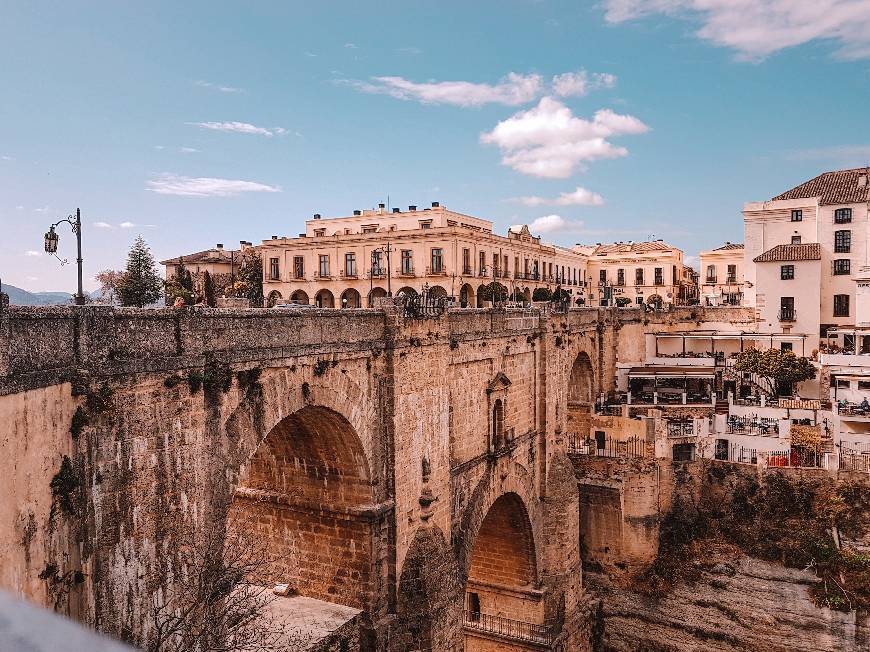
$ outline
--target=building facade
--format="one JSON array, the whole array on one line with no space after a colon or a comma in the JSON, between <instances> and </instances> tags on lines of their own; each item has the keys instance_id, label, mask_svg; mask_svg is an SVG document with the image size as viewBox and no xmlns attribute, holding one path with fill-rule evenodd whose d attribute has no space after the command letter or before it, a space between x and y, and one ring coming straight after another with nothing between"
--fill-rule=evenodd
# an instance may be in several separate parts
<instances>
[{"instance_id":1,"label":"building facade","mask_svg":"<svg viewBox=\"0 0 870 652\"><path fill-rule=\"evenodd\" d=\"M649 302L651 297L660 296L660 303L680 305L688 303L697 293L692 281L692 276L683 261L683 250L659 240L648 242L637 242L598 244L593 247L581 245L576 246L574 250L588 256L588 294L589 304L595 306L617 305L620 298L628 299L628 304L637 305Z\"/></svg>"},{"instance_id":2,"label":"building facade","mask_svg":"<svg viewBox=\"0 0 870 652\"><path fill-rule=\"evenodd\" d=\"M813 319L801 320L818 335L824 336L829 329L854 326L856 309L854 275L860 267L868 263L868 205L870 201L869 168L826 172L766 202L747 203L744 207L746 302L769 316L774 309L786 317L808 313ZM807 252L800 245L814 244L812 264L818 266L818 282L813 279L787 279L754 262L776 262L785 265L793 261L767 260L783 257L782 246L798 246L792 253L799 255ZM781 285L787 281L789 286L795 288L794 294L784 295ZM807 267L810 261L803 258L793 271ZM769 307L778 299L786 310L780 311L779 306ZM790 272L781 268L778 272L787 276Z\"/></svg>"},{"instance_id":3,"label":"building facade","mask_svg":"<svg viewBox=\"0 0 870 652\"><path fill-rule=\"evenodd\" d=\"M264 269L264 296L270 305L288 301L326 308L355 308L372 306L378 297L403 293L419 293L426 289L440 296L453 297L460 306L479 307L492 299L493 289L498 296L531 301L536 289L563 287L574 299L582 296L586 258L582 254L544 243L524 226L510 228L506 237L493 234L491 221L451 211L434 201L428 209L410 205L406 212L394 207L389 213L383 205L374 210L355 211L353 216L325 219L318 215L306 221L306 232L295 238L272 237L260 246Z\"/></svg>"},{"instance_id":4,"label":"building facade","mask_svg":"<svg viewBox=\"0 0 870 652\"><path fill-rule=\"evenodd\" d=\"M743 304L744 277L743 273L744 261L744 244L726 242L722 247L700 253L700 299L708 306L729 305L739 306Z\"/></svg>"}]
</instances>

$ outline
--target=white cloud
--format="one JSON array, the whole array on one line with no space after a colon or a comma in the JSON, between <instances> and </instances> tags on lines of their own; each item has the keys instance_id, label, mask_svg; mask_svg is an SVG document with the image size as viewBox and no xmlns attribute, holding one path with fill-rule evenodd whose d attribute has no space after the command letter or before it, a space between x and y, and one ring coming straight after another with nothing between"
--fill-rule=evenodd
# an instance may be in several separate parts
<instances>
[{"instance_id":1,"label":"white cloud","mask_svg":"<svg viewBox=\"0 0 870 652\"><path fill-rule=\"evenodd\" d=\"M179 147L178 151L181 153L195 153L200 152L200 150L195 148L189 147Z\"/></svg>"},{"instance_id":2,"label":"white cloud","mask_svg":"<svg viewBox=\"0 0 870 652\"><path fill-rule=\"evenodd\" d=\"M214 89L224 93L229 93L233 94L238 93L245 93L244 89L239 88L235 87L222 85L200 80L200 81L195 82L195 85L202 87Z\"/></svg>"},{"instance_id":3,"label":"white cloud","mask_svg":"<svg viewBox=\"0 0 870 652\"><path fill-rule=\"evenodd\" d=\"M21 205L17 205L16 208L16 210L24 210L25 208L25 206Z\"/></svg>"},{"instance_id":4,"label":"white cloud","mask_svg":"<svg viewBox=\"0 0 870 652\"><path fill-rule=\"evenodd\" d=\"M9 161L14 161L15 159L14 157L6 155L2 155L1 157L0 155L0 160Z\"/></svg>"},{"instance_id":5,"label":"white cloud","mask_svg":"<svg viewBox=\"0 0 870 652\"><path fill-rule=\"evenodd\" d=\"M525 196L516 198L512 201L517 201L527 206L534 206L553 205L560 206L579 205L596 206L603 205L605 202L602 196L582 187L578 186L573 192L563 192L556 198L549 198L537 196Z\"/></svg>"},{"instance_id":6,"label":"white cloud","mask_svg":"<svg viewBox=\"0 0 870 652\"><path fill-rule=\"evenodd\" d=\"M528 224L529 229L532 234L574 233L581 233L584 229L584 222L568 220L557 214L551 214L543 216L537 218Z\"/></svg>"},{"instance_id":7,"label":"white cloud","mask_svg":"<svg viewBox=\"0 0 870 652\"><path fill-rule=\"evenodd\" d=\"M283 135L287 132L283 127L267 128L259 127L249 123L234 121L219 122L215 121L213 122L193 122L188 124L211 130L226 132L233 132L254 135L262 135L267 137L271 137L275 135Z\"/></svg>"},{"instance_id":8,"label":"white cloud","mask_svg":"<svg viewBox=\"0 0 870 652\"><path fill-rule=\"evenodd\" d=\"M419 55L423 53L423 50L417 47L400 47L402 48L397 48L397 52L401 54L414 55Z\"/></svg>"},{"instance_id":9,"label":"white cloud","mask_svg":"<svg viewBox=\"0 0 870 652\"><path fill-rule=\"evenodd\" d=\"M50 208L49 206L43 206L45 207L37 208L33 209L34 212L41 213L45 213L49 212Z\"/></svg>"},{"instance_id":10,"label":"white cloud","mask_svg":"<svg viewBox=\"0 0 870 652\"><path fill-rule=\"evenodd\" d=\"M169 174L165 174L147 182L147 189L158 194L197 197L230 197L249 192L282 192L278 187L250 181L203 177L196 178Z\"/></svg>"},{"instance_id":11,"label":"white cloud","mask_svg":"<svg viewBox=\"0 0 870 652\"><path fill-rule=\"evenodd\" d=\"M305 51L303 54L307 57L309 57L313 58L318 56L318 55L309 51Z\"/></svg>"},{"instance_id":12,"label":"white cloud","mask_svg":"<svg viewBox=\"0 0 870 652\"><path fill-rule=\"evenodd\" d=\"M358 47L356 44L349 42L344 44L344 48L349 49L358 49Z\"/></svg>"},{"instance_id":13,"label":"white cloud","mask_svg":"<svg viewBox=\"0 0 870 652\"><path fill-rule=\"evenodd\" d=\"M114 228L111 224L101 221L97 221L99 222L94 222L93 225L95 228L106 229L110 229Z\"/></svg>"},{"instance_id":14,"label":"white cloud","mask_svg":"<svg viewBox=\"0 0 870 652\"><path fill-rule=\"evenodd\" d=\"M613 24L658 14L701 21L697 36L721 46L729 47L737 51L740 59L759 60L780 50L817 40L830 40L837 43L836 55L845 59L870 58L870 0L605 0L606 20Z\"/></svg>"},{"instance_id":15,"label":"white cloud","mask_svg":"<svg viewBox=\"0 0 870 652\"><path fill-rule=\"evenodd\" d=\"M579 70L581 71L564 73L553 77L552 84L553 92L557 95L562 97L577 96L583 96L594 90L602 88L613 88L616 83L616 77L608 73L593 73L590 75L586 70Z\"/></svg>"},{"instance_id":16,"label":"white cloud","mask_svg":"<svg viewBox=\"0 0 870 652\"><path fill-rule=\"evenodd\" d=\"M480 136L481 143L498 145L502 153L502 163L523 174L548 178L564 178L569 176L579 167L590 161L625 156L629 152L623 147L614 145L606 139L615 136L645 133L649 129L643 122L633 116L617 114L607 108L596 112L592 121L575 117L569 108L557 100L544 96L536 107L519 113L497 124L493 130Z\"/></svg>"},{"instance_id":17,"label":"white cloud","mask_svg":"<svg viewBox=\"0 0 870 652\"><path fill-rule=\"evenodd\" d=\"M475 107L493 103L513 106L530 102L541 94L543 87L543 78L536 74L524 75L510 73L496 84L476 83L464 81L450 81L417 83L400 77L393 76L375 77L369 82L350 80L340 80L340 82L351 86L362 92L377 94L385 94L401 100L412 100L430 104L446 104L467 107Z\"/></svg>"},{"instance_id":18,"label":"white cloud","mask_svg":"<svg viewBox=\"0 0 870 652\"><path fill-rule=\"evenodd\" d=\"M34 250L28 250L23 253L27 257L37 257L41 256L41 252Z\"/></svg>"},{"instance_id":19,"label":"white cloud","mask_svg":"<svg viewBox=\"0 0 870 652\"><path fill-rule=\"evenodd\" d=\"M133 228L136 226L133 222L126 221L119 224L119 227L122 228L126 229Z\"/></svg>"},{"instance_id":20,"label":"white cloud","mask_svg":"<svg viewBox=\"0 0 870 652\"><path fill-rule=\"evenodd\" d=\"M429 104L445 104L467 107L475 107L487 104L520 105L536 100L549 90L560 96L581 96L599 88L612 88L616 82L616 77L608 73L591 73L581 70L576 72L569 72L554 76L550 84L546 84L541 75L510 73L494 84L478 83L458 80L454 81L432 81L420 83L396 76L373 77L368 81L342 79L335 82L348 85L362 92L388 95L398 99L416 101ZM417 53L414 48L401 48L403 52Z\"/></svg>"},{"instance_id":21,"label":"white cloud","mask_svg":"<svg viewBox=\"0 0 870 652\"><path fill-rule=\"evenodd\" d=\"M690 266L697 269L700 263L699 256L691 255L684 255L683 261L685 265Z\"/></svg>"}]
</instances>

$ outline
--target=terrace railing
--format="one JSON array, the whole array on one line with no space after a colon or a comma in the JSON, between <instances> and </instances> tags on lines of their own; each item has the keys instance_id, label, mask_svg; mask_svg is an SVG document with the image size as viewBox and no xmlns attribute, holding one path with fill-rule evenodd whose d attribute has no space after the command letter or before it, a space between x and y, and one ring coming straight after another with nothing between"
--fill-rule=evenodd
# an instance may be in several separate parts
<instances>
[{"instance_id":1,"label":"terrace railing","mask_svg":"<svg viewBox=\"0 0 870 652\"><path fill-rule=\"evenodd\" d=\"M464 624L466 628L507 638L534 643L544 646L549 646L552 642L552 634L549 626L530 623L473 611L465 610L464 615Z\"/></svg>"}]
</instances>

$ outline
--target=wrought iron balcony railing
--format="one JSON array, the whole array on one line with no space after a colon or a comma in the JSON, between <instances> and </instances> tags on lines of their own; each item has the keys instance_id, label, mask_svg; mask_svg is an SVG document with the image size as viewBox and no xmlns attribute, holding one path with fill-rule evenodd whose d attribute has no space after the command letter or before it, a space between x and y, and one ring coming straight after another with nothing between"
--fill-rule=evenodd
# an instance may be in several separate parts
<instances>
[{"instance_id":1,"label":"wrought iron balcony railing","mask_svg":"<svg viewBox=\"0 0 870 652\"><path fill-rule=\"evenodd\" d=\"M796 320L796 311L793 309L781 309L778 314L778 320L786 322L792 322Z\"/></svg>"},{"instance_id":2,"label":"wrought iron balcony railing","mask_svg":"<svg viewBox=\"0 0 870 652\"><path fill-rule=\"evenodd\" d=\"M467 628L504 637L522 641L526 641L543 645L550 645L552 641L552 635L549 626L524 622L478 612L465 610L464 624Z\"/></svg>"}]
</instances>

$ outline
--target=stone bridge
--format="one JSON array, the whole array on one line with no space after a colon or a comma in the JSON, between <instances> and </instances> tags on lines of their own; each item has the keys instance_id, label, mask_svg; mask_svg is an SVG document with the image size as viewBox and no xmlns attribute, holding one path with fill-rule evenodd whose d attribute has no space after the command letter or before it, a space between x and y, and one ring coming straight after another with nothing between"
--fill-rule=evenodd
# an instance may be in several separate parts
<instances>
[{"instance_id":1,"label":"stone bridge","mask_svg":"<svg viewBox=\"0 0 870 652\"><path fill-rule=\"evenodd\" d=\"M142 310L99 307L10 308L0 311L0 485L8 498L0 503L0 585L134 643L149 636L154 606L169 599L179 572L179 549L228 508L271 552L267 581L287 582L301 595L361 609L361 650L588 650L591 618L580 571L578 485L565 451L568 431L582 432L593 397L613 386L617 360L642 360L646 330L692 328L703 319L698 308L651 316L632 309L579 309L557 315L497 310L451 310L439 319L407 320L389 305L383 309L309 311L185 309Z\"/></svg>"}]
</instances>

